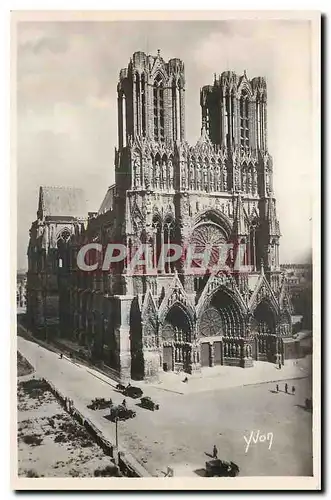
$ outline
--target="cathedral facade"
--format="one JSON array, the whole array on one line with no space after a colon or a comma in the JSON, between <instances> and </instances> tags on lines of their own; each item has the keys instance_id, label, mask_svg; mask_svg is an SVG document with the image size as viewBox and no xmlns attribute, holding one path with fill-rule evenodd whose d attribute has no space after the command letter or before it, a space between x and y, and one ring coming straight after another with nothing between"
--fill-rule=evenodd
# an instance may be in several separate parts
<instances>
[{"instance_id":1,"label":"cathedral facade","mask_svg":"<svg viewBox=\"0 0 331 500\"><path fill-rule=\"evenodd\" d=\"M201 136L193 147L185 141L185 75L183 62L178 59L163 60L159 52L155 57L136 51L125 69L120 72L118 86L118 147L115 154L115 184L109 188L98 212L90 214L86 225L73 221L70 237L64 242L66 256L61 270L62 292L60 317L61 335L89 348L92 357L118 375L121 380L155 378L163 371L183 370L189 373L217 365L231 365L245 368L260 360L279 363L284 359L284 339L291 336L290 304L285 281L279 262L280 231L273 188L273 163L267 145L267 90L265 78L258 77L249 80L246 74L239 76L229 71L222 73L200 91L201 120ZM77 265L77 256L81 247L91 242L99 242L103 247L112 242L125 244L130 256L143 242L150 245L157 255L159 247L171 241L184 248L190 245L200 252L210 246L231 242L244 248L243 260L245 271L233 269L196 276L182 259L172 263L162 262L156 273L131 273L124 260L108 271L83 272Z\"/></svg>"}]
</instances>

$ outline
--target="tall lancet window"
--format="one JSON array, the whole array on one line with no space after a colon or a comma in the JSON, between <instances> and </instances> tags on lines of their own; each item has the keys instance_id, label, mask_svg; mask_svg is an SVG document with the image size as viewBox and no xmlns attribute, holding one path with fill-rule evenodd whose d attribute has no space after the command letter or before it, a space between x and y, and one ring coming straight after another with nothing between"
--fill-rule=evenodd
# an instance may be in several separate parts
<instances>
[{"instance_id":1,"label":"tall lancet window","mask_svg":"<svg viewBox=\"0 0 331 500\"><path fill-rule=\"evenodd\" d=\"M249 98L247 92L243 91L240 100L240 143L243 148L249 147Z\"/></svg>"},{"instance_id":2,"label":"tall lancet window","mask_svg":"<svg viewBox=\"0 0 331 500\"><path fill-rule=\"evenodd\" d=\"M137 122L136 128L137 134L140 135L141 131L141 103L140 82L140 76L137 72L135 75L135 81L136 93L135 91L136 99L136 111L135 109L136 117L136 124Z\"/></svg>"},{"instance_id":3,"label":"tall lancet window","mask_svg":"<svg viewBox=\"0 0 331 500\"><path fill-rule=\"evenodd\" d=\"M175 80L174 81L172 87L172 99L173 121L173 140L180 140L180 86L179 81L177 84Z\"/></svg>"},{"instance_id":4,"label":"tall lancet window","mask_svg":"<svg viewBox=\"0 0 331 500\"><path fill-rule=\"evenodd\" d=\"M154 82L153 96L154 112L154 140L164 142L164 92L162 78L160 75L157 75Z\"/></svg>"},{"instance_id":5,"label":"tall lancet window","mask_svg":"<svg viewBox=\"0 0 331 500\"><path fill-rule=\"evenodd\" d=\"M225 122L226 137L226 141L228 146L231 146L233 142L233 97L231 93L229 92L226 97L226 99L225 104L226 102L225 111L225 116L226 124Z\"/></svg>"},{"instance_id":6,"label":"tall lancet window","mask_svg":"<svg viewBox=\"0 0 331 500\"><path fill-rule=\"evenodd\" d=\"M141 77L141 96L142 116L142 134L145 138L146 134L146 85L145 76L144 73Z\"/></svg>"}]
</instances>

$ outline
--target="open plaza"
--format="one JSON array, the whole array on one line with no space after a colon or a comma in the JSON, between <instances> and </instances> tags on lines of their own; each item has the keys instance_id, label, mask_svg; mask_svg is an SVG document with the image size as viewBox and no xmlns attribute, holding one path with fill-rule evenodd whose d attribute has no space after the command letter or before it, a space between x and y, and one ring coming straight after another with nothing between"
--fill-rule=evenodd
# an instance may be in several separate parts
<instances>
[{"instance_id":1,"label":"open plaza","mask_svg":"<svg viewBox=\"0 0 331 500\"><path fill-rule=\"evenodd\" d=\"M189 476L204 475L205 462L210 459L214 444L217 448L219 458L235 462L240 467L240 476L312 476L312 414L305 409L305 399L311 397L310 374L310 356L297 361L287 361L282 369L265 362L258 363L249 370L220 366L216 371L206 368L198 375L189 377L187 384L183 382L184 374L166 373L158 383L133 382L144 390L144 395L149 396L160 404L159 411L152 412L139 406L139 400L127 399L127 405L136 411L136 417L118 424L119 449L132 455L146 470L147 474L160 477L165 476L168 466L172 468L175 476ZM116 405L122 402L124 396L116 390L116 382L90 367L77 363L30 340L18 336L18 350L36 370L35 377L45 377L65 395L73 400L75 407L85 414L111 442L115 442L115 424L106 419L108 410L91 411L86 406L96 397L111 398ZM271 432L273 437L272 441L264 439ZM284 391L287 382L289 393ZM295 394L290 393L295 386ZM42 454L42 445L38 448Z\"/></svg>"}]
</instances>

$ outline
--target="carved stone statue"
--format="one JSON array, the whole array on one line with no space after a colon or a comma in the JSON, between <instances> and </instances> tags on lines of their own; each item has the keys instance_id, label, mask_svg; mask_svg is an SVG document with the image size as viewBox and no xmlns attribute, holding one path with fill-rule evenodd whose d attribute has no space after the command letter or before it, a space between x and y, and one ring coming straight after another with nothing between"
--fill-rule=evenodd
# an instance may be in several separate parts
<instances>
[{"instance_id":1,"label":"carved stone statue","mask_svg":"<svg viewBox=\"0 0 331 500\"><path fill-rule=\"evenodd\" d=\"M228 187L227 180L227 170L225 166L223 168L223 189L226 191Z\"/></svg>"},{"instance_id":2,"label":"carved stone statue","mask_svg":"<svg viewBox=\"0 0 331 500\"><path fill-rule=\"evenodd\" d=\"M140 185L140 163L138 159L134 160L133 168L134 174L134 185L135 187L139 187Z\"/></svg>"},{"instance_id":3,"label":"carved stone statue","mask_svg":"<svg viewBox=\"0 0 331 500\"><path fill-rule=\"evenodd\" d=\"M210 172L210 179L209 183L210 191L214 191L214 187L216 182L216 169L214 165L211 171Z\"/></svg>"},{"instance_id":4,"label":"carved stone statue","mask_svg":"<svg viewBox=\"0 0 331 500\"><path fill-rule=\"evenodd\" d=\"M174 171L173 164L171 160L170 159L168 163L169 181L169 187L172 188L173 188L174 182Z\"/></svg>"},{"instance_id":5,"label":"carved stone statue","mask_svg":"<svg viewBox=\"0 0 331 500\"><path fill-rule=\"evenodd\" d=\"M253 192L256 196L258 193L258 183L257 172L256 168L254 168L253 173Z\"/></svg>"},{"instance_id":6,"label":"carved stone statue","mask_svg":"<svg viewBox=\"0 0 331 500\"><path fill-rule=\"evenodd\" d=\"M194 164L192 163L191 162L189 167L190 185L190 189L193 190L195 186L195 177Z\"/></svg>"},{"instance_id":7,"label":"carved stone statue","mask_svg":"<svg viewBox=\"0 0 331 500\"><path fill-rule=\"evenodd\" d=\"M162 164L162 188L167 187L167 166L165 161L163 161Z\"/></svg>"},{"instance_id":8,"label":"carved stone statue","mask_svg":"<svg viewBox=\"0 0 331 500\"><path fill-rule=\"evenodd\" d=\"M187 189L187 181L186 168L185 163L182 163L181 168L181 184L183 189Z\"/></svg>"},{"instance_id":9,"label":"carved stone statue","mask_svg":"<svg viewBox=\"0 0 331 500\"><path fill-rule=\"evenodd\" d=\"M204 165L203 170L203 189L207 190L208 188L208 172L207 167L208 166Z\"/></svg>"},{"instance_id":10,"label":"carved stone statue","mask_svg":"<svg viewBox=\"0 0 331 500\"><path fill-rule=\"evenodd\" d=\"M198 163L196 167L196 185L198 190L200 190L201 186L201 167L199 163Z\"/></svg>"},{"instance_id":11,"label":"carved stone statue","mask_svg":"<svg viewBox=\"0 0 331 500\"><path fill-rule=\"evenodd\" d=\"M235 170L234 174L235 178L235 189L240 190L241 188L241 182L240 175L239 164L237 163L235 163L234 170Z\"/></svg>"},{"instance_id":12,"label":"carved stone statue","mask_svg":"<svg viewBox=\"0 0 331 500\"><path fill-rule=\"evenodd\" d=\"M248 193L252 193L252 175L251 171L248 172L248 176L247 183Z\"/></svg>"},{"instance_id":13,"label":"carved stone statue","mask_svg":"<svg viewBox=\"0 0 331 500\"><path fill-rule=\"evenodd\" d=\"M158 188L160 187L160 165L158 161L157 161L155 165L155 187Z\"/></svg>"},{"instance_id":14,"label":"carved stone statue","mask_svg":"<svg viewBox=\"0 0 331 500\"><path fill-rule=\"evenodd\" d=\"M247 173L245 169L244 168L242 175L242 188L244 192L247 192Z\"/></svg>"},{"instance_id":15,"label":"carved stone statue","mask_svg":"<svg viewBox=\"0 0 331 500\"><path fill-rule=\"evenodd\" d=\"M151 165L150 165L147 160L145 164L144 180L145 186L148 190L150 188L151 184L151 173L152 175L151 169Z\"/></svg>"}]
</instances>

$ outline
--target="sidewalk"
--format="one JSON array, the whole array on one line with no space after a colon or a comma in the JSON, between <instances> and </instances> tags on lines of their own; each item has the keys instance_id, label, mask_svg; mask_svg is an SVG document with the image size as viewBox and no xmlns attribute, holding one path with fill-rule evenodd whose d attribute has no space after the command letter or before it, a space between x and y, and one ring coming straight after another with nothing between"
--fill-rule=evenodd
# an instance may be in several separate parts
<instances>
[{"instance_id":1,"label":"sidewalk","mask_svg":"<svg viewBox=\"0 0 331 500\"><path fill-rule=\"evenodd\" d=\"M255 361L254 366L246 369L228 366L218 366L211 368L202 368L201 373L197 373L192 375L188 375L182 372L178 373L170 372L160 372L160 382L135 382L135 385L142 387L152 387L159 390L168 391L181 394L186 394L253 385L274 382L274 383L307 377L309 375L310 363L310 356L299 360L287 360L280 370L275 364L259 361ZM183 379L188 376L188 383L183 383Z\"/></svg>"}]
</instances>

